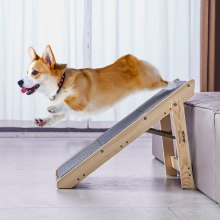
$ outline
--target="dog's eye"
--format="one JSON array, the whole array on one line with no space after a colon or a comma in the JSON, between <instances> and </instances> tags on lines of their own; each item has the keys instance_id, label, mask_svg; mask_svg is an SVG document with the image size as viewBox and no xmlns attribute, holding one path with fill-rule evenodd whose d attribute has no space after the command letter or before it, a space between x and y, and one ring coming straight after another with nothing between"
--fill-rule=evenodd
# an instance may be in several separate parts
<instances>
[{"instance_id":1,"label":"dog's eye","mask_svg":"<svg viewBox=\"0 0 220 220\"><path fill-rule=\"evenodd\" d=\"M32 73L32 75L37 75L39 72L36 70L35 69Z\"/></svg>"}]
</instances>

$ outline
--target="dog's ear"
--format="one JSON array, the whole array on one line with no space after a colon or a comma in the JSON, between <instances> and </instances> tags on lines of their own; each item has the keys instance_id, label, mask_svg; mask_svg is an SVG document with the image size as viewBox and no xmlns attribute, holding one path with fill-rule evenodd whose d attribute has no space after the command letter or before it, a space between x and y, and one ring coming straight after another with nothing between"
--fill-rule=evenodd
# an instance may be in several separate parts
<instances>
[{"instance_id":1,"label":"dog's ear","mask_svg":"<svg viewBox=\"0 0 220 220\"><path fill-rule=\"evenodd\" d=\"M52 69L53 69L56 63L54 55L50 46L49 44L48 47L47 45L43 53L42 58L45 64L46 64Z\"/></svg>"},{"instance_id":2,"label":"dog's ear","mask_svg":"<svg viewBox=\"0 0 220 220\"><path fill-rule=\"evenodd\" d=\"M28 48L28 53L31 60L35 60L39 59L39 57L36 53L34 49L31 47Z\"/></svg>"}]
</instances>

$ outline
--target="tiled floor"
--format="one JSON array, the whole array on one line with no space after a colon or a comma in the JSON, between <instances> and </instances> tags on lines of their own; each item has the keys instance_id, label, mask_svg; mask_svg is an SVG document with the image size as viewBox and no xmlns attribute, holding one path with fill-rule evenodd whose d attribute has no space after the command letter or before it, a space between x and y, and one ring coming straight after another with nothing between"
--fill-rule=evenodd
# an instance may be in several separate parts
<instances>
[{"instance_id":1,"label":"tiled floor","mask_svg":"<svg viewBox=\"0 0 220 220\"><path fill-rule=\"evenodd\" d=\"M151 152L151 142L150 138L141 138L129 146L87 178L75 189L67 190L56 190L55 172L56 168L64 161L84 147L94 139L94 135L89 135L83 138L78 137L65 139L63 138L56 139L44 138L7 139L1 138L0 143L0 173L1 177L0 186L0 220L30 220L34 219L41 220L71 220L75 219L84 220L88 219L101 220L152 220L171 220L175 219L200 220L220 220L220 207L214 202L198 191L180 189L180 185L179 181L173 178L165 178L163 165L152 157Z\"/></svg>"}]
</instances>

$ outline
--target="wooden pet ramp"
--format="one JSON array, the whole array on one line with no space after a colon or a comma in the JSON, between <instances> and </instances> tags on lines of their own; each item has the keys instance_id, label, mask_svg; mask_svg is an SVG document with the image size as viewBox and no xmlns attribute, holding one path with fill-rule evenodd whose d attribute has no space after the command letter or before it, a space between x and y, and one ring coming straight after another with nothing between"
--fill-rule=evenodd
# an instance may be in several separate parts
<instances>
[{"instance_id":1,"label":"wooden pet ramp","mask_svg":"<svg viewBox=\"0 0 220 220\"><path fill-rule=\"evenodd\" d=\"M116 154L141 135L148 130L151 133L162 135L165 166L167 175L175 176L179 173L182 188L188 188L193 189L194 185L189 148L187 131L186 129L185 116L183 103L194 94L194 79L187 82L175 80L176 88L171 90L167 90L163 89L156 94L150 99L135 110L130 114L104 133L96 140L67 161L57 169L56 173L57 177L57 188L72 188L75 186L87 176ZM159 121L161 122L161 128L163 131L159 132L150 128ZM172 113L175 128L174 134L171 133L170 113ZM175 157L173 146L173 138L176 142L177 154Z\"/></svg>"}]
</instances>

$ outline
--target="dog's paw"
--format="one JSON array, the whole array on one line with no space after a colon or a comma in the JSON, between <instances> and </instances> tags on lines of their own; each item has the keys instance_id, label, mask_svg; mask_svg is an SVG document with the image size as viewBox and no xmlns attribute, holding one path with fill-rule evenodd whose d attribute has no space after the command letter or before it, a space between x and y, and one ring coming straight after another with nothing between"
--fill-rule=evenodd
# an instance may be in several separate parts
<instances>
[{"instance_id":1,"label":"dog's paw","mask_svg":"<svg viewBox=\"0 0 220 220\"><path fill-rule=\"evenodd\" d=\"M48 119L35 119L34 123L38 126L40 127L44 127L45 125L49 125L50 120Z\"/></svg>"},{"instance_id":2,"label":"dog's paw","mask_svg":"<svg viewBox=\"0 0 220 220\"><path fill-rule=\"evenodd\" d=\"M55 106L49 106L47 109L48 112L51 113L57 113L58 111L57 107Z\"/></svg>"}]
</instances>

